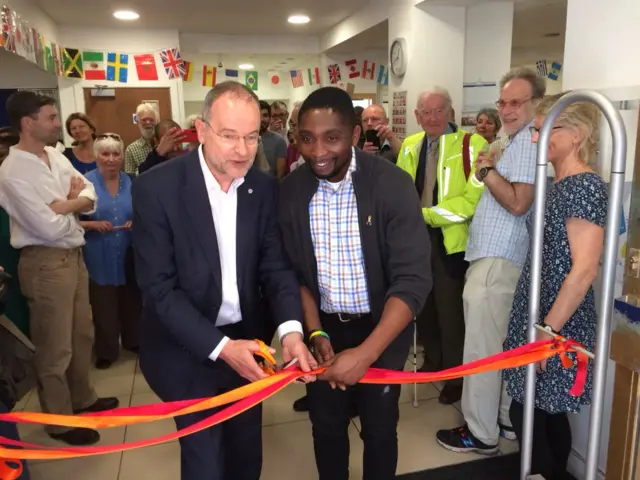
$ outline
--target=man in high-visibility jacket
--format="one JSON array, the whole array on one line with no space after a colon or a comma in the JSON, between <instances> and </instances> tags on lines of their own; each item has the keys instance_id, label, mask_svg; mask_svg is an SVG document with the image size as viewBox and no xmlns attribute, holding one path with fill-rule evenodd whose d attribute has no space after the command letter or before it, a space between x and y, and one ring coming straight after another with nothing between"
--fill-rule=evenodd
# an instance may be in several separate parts
<instances>
[{"instance_id":1,"label":"man in high-visibility jacket","mask_svg":"<svg viewBox=\"0 0 640 480\"><path fill-rule=\"evenodd\" d=\"M422 371L432 371L454 367L462 364L465 332L462 296L468 263L464 260L470 222L484 188L483 184L476 179L474 164L479 152L487 147L487 142L481 136L460 131L456 125L450 122L452 109L451 97L445 89L435 88L420 95L415 113L418 122L425 131L405 138L396 164L411 175L421 200L423 216L431 237L432 250L431 255L433 282L433 288L425 307L417 319L418 334L426 352ZM440 395L440 403L451 404L461 400L462 379L447 381Z\"/></svg>"}]
</instances>

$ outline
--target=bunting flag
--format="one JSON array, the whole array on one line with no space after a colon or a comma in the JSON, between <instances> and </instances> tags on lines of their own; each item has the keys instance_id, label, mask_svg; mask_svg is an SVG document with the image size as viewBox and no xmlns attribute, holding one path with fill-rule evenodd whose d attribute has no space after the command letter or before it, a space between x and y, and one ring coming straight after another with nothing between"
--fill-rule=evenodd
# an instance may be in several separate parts
<instances>
[{"instance_id":1,"label":"bunting flag","mask_svg":"<svg viewBox=\"0 0 640 480\"><path fill-rule=\"evenodd\" d=\"M378 83L384 85L388 85L389 75L389 71L388 67L384 65L380 65L378 69L377 82Z\"/></svg>"},{"instance_id":2,"label":"bunting flag","mask_svg":"<svg viewBox=\"0 0 640 480\"><path fill-rule=\"evenodd\" d=\"M357 64L357 59L352 59L347 61L346 60L345 65L350 68L349 69L349 78L356 78L360 76L360 72L358 71Z\"/></svg>"},{"instance_id":3,"label":"bunting flag","mask_svg":"<svg viewBox=\"0 0 640 480\"><path fill-rule=\"evenodd\" d=\"M56 73L55 66L55 61L52 49L52 46L45 46L46 69L47 72L54 74Z\"/></svg>"},{"instance_id":4,"label":"bunting flag","mask_svg":"<svg viewBox=\"0 0 640 480\"><path fill-rule=\"evenodd\" d=\"M134 62L136 67L136 71L139 81L158 81L158 75L156 65L155 58L153 54L140 54L138 55L134 55Z\"/></svg>"},{"instance_id":5,"label":"bunting flag","mask_svg":"<svg viewBox=\"0 0 640 480\"><path fill-rule=\"evenodd\" d=\"M547 68L547 64L546 60L538 60L536 63L537 72L539 76L544 77L546 77L548 73Z\"/></svg>"},{"instance_id":6,"label":"bunting flag","mask_svg":"<svg viewBox=\"0 0 640 480\"><path fill-rule=\"evenodd\" d=\"M183 78L185 72L184 68L184 64L180 53L177 48L170 48L172 49L167 49L160 52L160 57L164 67L169 79Z\"/></svg>"},{"instance_id":7,"label":"bunting flag","mask_svg":"<svg viewBox=\"0 0 640 480\"><path fill-rule=\"evenodd\" d=\"M106 80L106 73L104 57L104 52L84 51L82 55L84 71L84 76L86 80Z\"/></svg>"},{"instance_id":8,"label":"bunting flag","mask_svg":"<svg viewBox=\"0 0 640 480\"><path fill-rule=\"evenodd\" d=\"M308 74L309 84L312 85L319 85L320 83L320 76L319 69L320 68L316 67L314 68L308 69Z\"/></svg>"},{"instance_id":9,"label":"bunting flag","mask_svg":"<svg viewBox=\"0 0 640 480\"><path fill-rule=\"evenodd\" d=\"M83 65L81 55L79 49L63 48L64 77L73 78L83 78Z\"/></svg>"},{"instance_id":10,"label":"bunting flag","mask_svg":"<svg viewBox=\"0 0 640 480\"><path fill-rule=\"evenodd\" d=\"M30 33L32 38L32 43L34 51L33 54L33 60L37 65L41 66L41 60L42 55L41 51L40 36L38 32L34 29L31 29ZM66 69L65 68L65 57L63 51L62 55L63 63L63 76L67 76L65 73Z\"/></svg>"},{"instance_id":11,"label":"bunting flag","mask_svg":"<svg viewBox=\"0 0 640 480\"><path fill-rule=\"evenodd\" d=\"M374 79L374 75L376 64L367 60L365 60L363 64L363 68L361 74L362 78L373 80Z\"/></svg>"},{"instance_id":12,"label":"bunting flag","mask_svg":"<svg viewBox=\"0 0 640 480\"><path fill-rule=\"evenodd\" d=\"M229 69L225 69L225 76L229 78L239 78L239 71L237 70Z\"/></svg>"},{"instance_id":13,"label":"bunting flag","mask_svg":"<svg viewBox=\"0 0 640 480\"><path fill-rule=\"evenodd\" d=\"M304 86L304 83L302 74L300 70L292 70L290 72L292 83L293 88L298 88Z\"/></svg>"},{"instance_id":14,"label":"bunting flag","mask_svg":"<svg viewBox=\"0 0 640 480\"><path fill-rule=\"evenodd\" d=\"M245 85L251 89L251 90L256 91L258 90L258 72L254 71L248 71L246 72L245 73Z\"/></svg>"},{"instance_id":15,"label":"bunting flag","mask_svg":"<svg viewBox=\"0 0 640 480\"><path fill-rule=\"evenodd\" d=\"M194 65L192 62L183 60L184 67L184 71L183 80L189 82L193 80L194 69Z\"/></svg>"},{"instance_id":16,"label":"bunting flag","mask_svg":"<svg viewBox=\"0 0 640 480\"><path fill-rule=\"evenodd\" d=\"M216 67L212 66L203 65L202 85L208 87L214 87L216 84L217 71Z\"/></svg>"},{"instance_id":17,"label":"bunting flag","mask_svg":"<svg viewBox=\"0 0 640 480\"><path fill-rule=\"evenodd\" d=\"M127 83L128 79L128 54L113 52L108 52L107 59L107 80L112 81L117 81L121 83Z\"/></svg>"},{"instance_id":18,"label":"bunting flag","mask_svg":"<svg viewBox=\"0 0 640 480\"><path fill-rule=\"evenodd\" d=\"M341 81L341 74L340 69L338 64L333 64L329 66L328 67L328 71L331 85L332 84L336 84Z\"/></svg>"},{"instance_id":19,"label":"bunting flag","mask_svg":"<svg viewBox=\"0 0 640 480\"><path fill-rule=\"evenodd\" d=\"M553 62L551 66L551 70L546 77L552 80L557 81L562 68L562 64L555 62Z\"/></svg>"},{"instance_id":20,"label":"bunting flag","mask_svg":"<svg viewBox=\"0 0 640 480\"><path fill-rule=\"evenodd\" d=\"M268 74L271 80L271 83L274 85L278 85L280 82L280 77L278 73L274 72L269 72Z\"/></svg>"},{"instance_id":21,"label":"bunting flag","mask_svg":"<svg viewBox=\"0 0 640 480\"><path fill-rule=\"evenodd\" d=\"M11 9L5 5L2 9L0 16L1 16L2 29L3 45L8 52L16 53L15 35L13 21L13 17Z\"/></svg>"}]
</instances>

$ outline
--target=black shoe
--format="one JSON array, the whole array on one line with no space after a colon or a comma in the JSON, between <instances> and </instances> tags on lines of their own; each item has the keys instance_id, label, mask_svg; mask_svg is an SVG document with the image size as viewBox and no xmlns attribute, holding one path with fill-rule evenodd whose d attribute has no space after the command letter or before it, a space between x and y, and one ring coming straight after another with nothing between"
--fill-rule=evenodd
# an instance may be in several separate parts
<instances>
[{"instance_id":1,"label":"black shoe","mask_svg":"<svg viewBox=\"0 0 640 480\"><path fill-rule=\"evenodd\" d=\"M450 405L455 403L461 400L462 392L462 386L445 385L442 390L439 397L439 403L446 405Z\"/></svg>"},{"instance_id":2,"label":"black shoe","mask_svg":"<svg viewBox=\"0 0 640 480\"><path fill-rule=\"evenodd\" d=\"M113 363L109 360L103 359L97 359L95 364L96 368L102 370L110 368Z\"/></svg>"},{"instance_id":3,"label":"black shoe","mask_svg":"<svg viewBox=\"0 0 640 480\"><path fill-rule=\"evenodd\" d=\"M307 395L296 400L293 404L293 408L295 412L308 412L309 410L308 399Z\"/></svg>"},{"instance_id":4,"label":"black shoe","mask_svg":"<svg viewBox=\"0 0 640 480\"><path fill-rule=\"evenodd\" d=\"M116 409L119 405L119 400L115 397L104 397L102 398L98 398L93 404L88 407L81 409L74 410L74 414L89 413L93 413Z\"/></svg>"},{"instance_id":5,"label":"black shoe","mask_svg":"<svg viewBox=\"0 0 640 480\"><path fill-rule=\"evenodd\" d=\"M476 438L470 431L467 425L450 430L441 430L437 432L436 439L440 445L449 450L459 453L475 452L488 455L494 454L499 451L498 445L487 445Z\"/></svg>"},{"instance_id":6,"label":"black shoe","mask_svg":"<svg viewBox=\"0 0 640 480\"><path fill-rule=\"evenodd\" d=\"M61 441L73 446L79 446L92 445L100 441L100 435L96 430L85 428L75 428L66 432L58 434L49 434L50 437L56 440Z\"/></svg>"}]
</instances>

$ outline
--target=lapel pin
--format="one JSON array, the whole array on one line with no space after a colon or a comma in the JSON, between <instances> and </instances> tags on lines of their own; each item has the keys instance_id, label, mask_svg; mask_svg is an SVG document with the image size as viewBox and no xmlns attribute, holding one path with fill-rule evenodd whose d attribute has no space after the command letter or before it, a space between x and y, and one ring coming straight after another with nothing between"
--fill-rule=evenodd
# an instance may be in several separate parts
<instances>
[{"instance_id":1,"label":"lapel pin","mask_svg":"<svg viewBox=\"0 0 640 480\"><path fill-rule=\"evenodd\" d=\"M372 224L372 217L370 214L367 218L366 224L367 226L371 226Z\"/></svg>"},{"instance_id":2,"label":"lapel pin","mask_svg":"<svg viewBox=\"0 0 640 480\"><path fill-rule=\"evenodd\" d=\"M248 193L251 194L253 193L253 189L249 188L251 189L248 189Z\"/></svg>"}]
</instances>

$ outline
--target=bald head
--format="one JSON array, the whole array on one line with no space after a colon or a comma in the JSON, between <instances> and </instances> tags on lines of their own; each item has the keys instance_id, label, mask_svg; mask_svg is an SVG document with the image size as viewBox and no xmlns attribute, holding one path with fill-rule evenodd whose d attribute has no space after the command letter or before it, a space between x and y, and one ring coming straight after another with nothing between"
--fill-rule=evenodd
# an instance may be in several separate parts
<instances>
[{"instance_id":1,"label":"bald head","mask_svg":"<svg viewBox=\"0 0 640 480\"><path fill-rule=\"evenodd\" d=\"M419 96L415 113L418 124L422 127L429 138L436 138L444 134L451 119L452 111L452 102L450 94L445 88L435 87L424 92Z\"/></svg>"},{"instance_id":2,"label":"bald head","mask_svg":"<svg viewBox=\"0 0 640 480\"><path fill-rule=\"evenodd\" d=\"M363 131L374 129L379 125L387 125L389 121L385 109L380 105L376 104L372 104L363 111L362 116L362 125Z\"/></svg>"}]
</instances>

